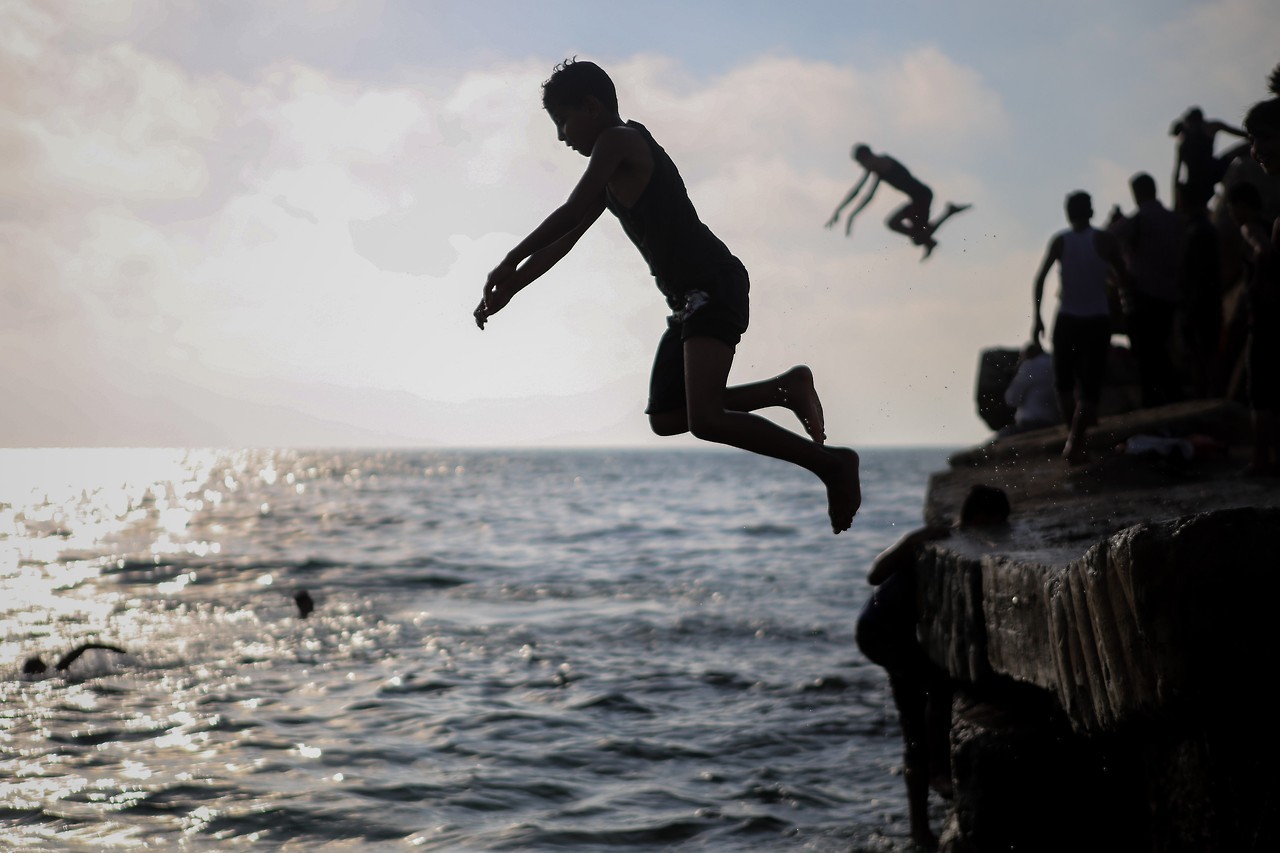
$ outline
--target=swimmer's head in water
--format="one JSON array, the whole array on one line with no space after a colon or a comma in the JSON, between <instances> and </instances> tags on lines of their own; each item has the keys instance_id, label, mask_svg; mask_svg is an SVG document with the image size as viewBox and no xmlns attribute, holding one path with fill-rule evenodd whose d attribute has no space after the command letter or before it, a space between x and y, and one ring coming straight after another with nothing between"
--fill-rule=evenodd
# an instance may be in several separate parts
<instances>
[{"instance_id":1,"label":"swimmer's head in water","mask_svg":"<svg viewBox=\"0 0 1280 853\"><path fill-rule=\"evenodd\" d=\"M1002 489L979 484L972 487L967 495L961 510L960 519L960 526L991 525L1006 523L1011 511L1007 495Z\"/></svg>"}]
</instances>

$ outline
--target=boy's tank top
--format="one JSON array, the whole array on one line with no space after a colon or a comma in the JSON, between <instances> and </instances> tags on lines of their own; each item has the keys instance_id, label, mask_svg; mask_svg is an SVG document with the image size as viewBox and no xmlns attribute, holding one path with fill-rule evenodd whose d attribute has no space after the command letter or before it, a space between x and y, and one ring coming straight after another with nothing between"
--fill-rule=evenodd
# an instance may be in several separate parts
<instances>
[{"instance_id":1,"label":"boy's tank top","mask_svg":"<svg viewBox=\"0 0 1280 853\"><path fill-rule=\"evenodd\" d=\"M1096 229L1089 227L1078 231L1073 229L1062 232L1063 252L1060 264L1060 313L1081 317L1108 316L1110 311L1106 288L1106 281L1110 268L1108 263L1098 254L1095 243Z\"/></svg>"},{"instance_id":2,"label":"boy's tank top","mask_svg":"<svg viewBox=\"0 0 1280 853\"><path fill-rule=\"evenodd\" d=\"M633 120L625 124L642 133L648 142L654 163L652 176L634 205L625 208L606 188L606 206L619 220L625 232L647 262L659 288L673 309L681 308L684 292L707 284L725 264L741 264L718 237L700 220L674 163L644 126Z\"/></svg>"}]
</instances>

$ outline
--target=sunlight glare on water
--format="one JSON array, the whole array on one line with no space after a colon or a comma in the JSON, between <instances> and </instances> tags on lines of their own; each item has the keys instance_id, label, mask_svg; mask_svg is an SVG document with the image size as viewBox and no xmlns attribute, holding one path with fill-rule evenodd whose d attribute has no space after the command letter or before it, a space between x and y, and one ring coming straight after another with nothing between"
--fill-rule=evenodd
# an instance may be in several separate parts
<instances>
[{"instance_id":1,"label":"sunlight glare on water","mask_svg":"<svg viewBox=\"0 0 1280 853\"><path fill-rule=\"evenodd\" d=\"M866 505L850 533L831 537L819 484L803 472L743 454L632 451L0 450L0 702L0 849L122 849L134 846L222 842L434 849L550 848L689 847L708 849L906 850L897 731L882 672L859 658L851 635L870 557L918 521L925 480L943 452L887 452L864 457ZM109 643L127 651L89 650L66 671L24 676L21 662L36 654L48 665L83 642ZM303 619L292 597L305 587L316 611Z\"/></svg>"}]
</instances>

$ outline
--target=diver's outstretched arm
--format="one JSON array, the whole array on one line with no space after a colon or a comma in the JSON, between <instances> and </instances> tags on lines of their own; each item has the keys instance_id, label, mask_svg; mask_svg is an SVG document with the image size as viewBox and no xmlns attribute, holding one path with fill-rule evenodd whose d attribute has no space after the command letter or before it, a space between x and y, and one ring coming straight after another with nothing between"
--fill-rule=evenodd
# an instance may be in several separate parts
<instances>
[{"instance_id":1,"label":"diver's outstretched arm","mask_svg":"<svg viewBox=\"0 0 1280 853\"><path fill-rule=\"evenodd\" d=\"M92 649L99 649L111 651L122 654L127 653L126 650L117 646L108 644L89 642L78 646L61 657L55 665L55 669L62 671L67 669L85 652Z\"/></svg>"}]
</instances>

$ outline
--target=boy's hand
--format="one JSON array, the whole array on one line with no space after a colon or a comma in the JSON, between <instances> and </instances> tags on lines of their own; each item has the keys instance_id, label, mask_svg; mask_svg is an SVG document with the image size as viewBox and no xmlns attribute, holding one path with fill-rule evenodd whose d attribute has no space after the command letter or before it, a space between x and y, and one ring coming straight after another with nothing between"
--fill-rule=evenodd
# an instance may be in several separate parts
<instances>
[{"instance_id":1,"label":"boy's hand","mask_svg":"<svg viewBox=\"0 0 1280 853\"><path fill-rule=\"evenodd\" d=\"M515 289L510 286L516 269L516 264L505 261L489 273L484 287L482 300L473 313L478 328L483 330L488 317L502 309L514 295Z\"/></svg>"}]
</instances>

